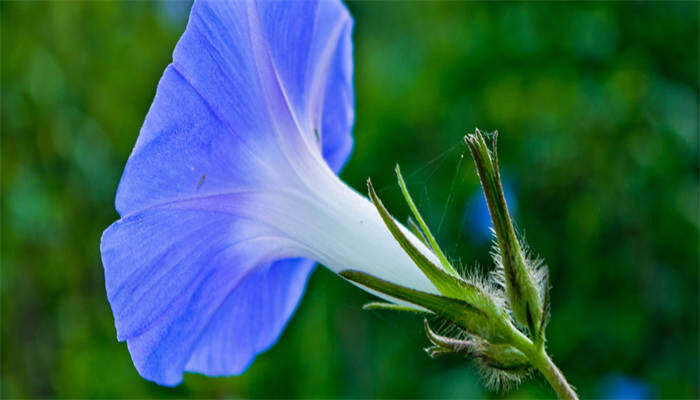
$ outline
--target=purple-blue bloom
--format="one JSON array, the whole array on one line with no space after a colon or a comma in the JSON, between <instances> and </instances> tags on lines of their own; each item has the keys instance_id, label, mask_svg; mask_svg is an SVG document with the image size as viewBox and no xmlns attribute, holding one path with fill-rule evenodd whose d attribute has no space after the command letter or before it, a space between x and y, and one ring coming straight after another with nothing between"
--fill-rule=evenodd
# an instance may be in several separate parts
<instances>
[{"instance_id":1,"label":"purple-blue bloom","mask_svg":"<svg viewBox=\"0 0 700 400\"><path fill-rule=\"evenodd\" d=\"M178 385L185 370L216 376L242 374L257 355L275 343L298 303L316 260L336 272L349 268L371 272L378 277L426 291L436 291L392 238L370 202L336 178L352 149L351 128L354 120L352 74L351 16L341 1L199 1L194 3L186 29L175 48L172 63L165 69L152 104L127 163L116 195L116 208L121 217L104 232L101 244L107 294L114 316L119 341L126 341L134 363L141 376L164 385ZM437 263L435 257L416 239L416 245Z\"/></svg>"}]
</instances>

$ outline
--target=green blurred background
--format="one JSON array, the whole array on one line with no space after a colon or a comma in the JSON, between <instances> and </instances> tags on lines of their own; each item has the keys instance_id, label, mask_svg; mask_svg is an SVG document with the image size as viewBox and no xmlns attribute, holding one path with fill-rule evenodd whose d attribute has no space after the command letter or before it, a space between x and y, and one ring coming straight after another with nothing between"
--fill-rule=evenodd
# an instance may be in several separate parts
<instances>
[{"instance_id":1,"label":"green blurred background","mask_svg":"<svg viewBox=\"0 0 700 400\"><path fill-rule=\"evenodd\" d=\"M459 139L475 127L500 131L500 161L509 181L518 227L551 268L552 318L548 333L552 356L584 397L637 397L698 398L699 384L698 61L698 3L565 3L355 2L348 4L355 18L356 147L342 177L360 191L370 175L397 217L409 215L392 177L394 164L399 161L421 208L449 254L470 268L491 266L477 207L479 193L474 167ZM117 342L110 309L106 298L98 245L101 232L118 217L112 205L120 174L155 92L157 82L187 21L188 2L2 2L2 357L1 372L2 397L501 397L482 388L475 367L462 358L429 359L421 349L427 345L419 318L361 311L361 305L372 298L319 267L297 312L276 346L261 356L243 376L218 379L189 374L177 388L163 388L141 379L132 365L125 344ZM519 398L553 395L539 376L506 395Z\"/></svg>"}]
</instances>

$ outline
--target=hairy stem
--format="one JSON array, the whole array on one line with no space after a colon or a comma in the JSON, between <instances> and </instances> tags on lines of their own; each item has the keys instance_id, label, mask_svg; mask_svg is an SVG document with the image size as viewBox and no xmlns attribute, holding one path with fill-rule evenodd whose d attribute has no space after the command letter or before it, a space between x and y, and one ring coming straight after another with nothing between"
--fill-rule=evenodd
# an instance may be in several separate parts
<instances>
[{"instance_id":1,"label":"hairy stem","mask_svg":"<svg viewBox=\"0 0 700 400\"><path fill-rule=\"evenodd\" d=\"M534 343L514 326L510 325L511 331L509 336L511 344L526 355L532 364L545 378L557 394L560 399L575 400L579 399L573 388L568 382L561 371L553 362L541 344Z\"/></svg>"},{"instance_id":2,"label":"hairy stem","mask_svg":"<svg viewBox=\"0 0 700 400\"><path fill-rule=\"evenodd\" d=\"M546 353L544 350L540 350L536 356L531 361L535 367L539 370L557 394L560 399L578 399L577 395L572 387L567 381L563 374Z\"/></svg>"}]
</instances>

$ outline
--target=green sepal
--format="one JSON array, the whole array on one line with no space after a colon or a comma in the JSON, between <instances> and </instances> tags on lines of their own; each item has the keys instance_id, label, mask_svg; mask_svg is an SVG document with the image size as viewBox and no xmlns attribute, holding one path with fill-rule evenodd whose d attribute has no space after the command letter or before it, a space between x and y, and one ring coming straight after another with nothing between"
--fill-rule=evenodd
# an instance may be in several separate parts
<instances>
[{"instance_id":1,"label":"green sepal","mask_svg":"<svg viewBox=\"0 0 700 400\"><path fill-rule=\"evenodd\" d=\"M401 173L399 165L397 163L395 170L400 188L406 201L422 230L431 248L439 260L444 270L454 276L458 276L457 272L451 265L432 234L417 208L408 190Z\"/></svg>"},{"instance_id":2,"label":"green sepal","mask_svg":"<svg viewBox=\"0 0 700 400\"><path fill-rule=\"evenodd\" d=\"M483 365L503 371L512 372L524 372L532 367L526 355L508 344L500 344L482 343L478 351L477 356Z\"/></svg>"},{"instance_id":3,"label":"green sepal","mask_svg":"<svg viewBox=\"0 0 700 400\"><path fill-rule=\"evenodd\" d=\"M450 353L462 354L466 356L473 355L473 351L474 345L472 341L455 339L436 334L430 327L427 320L424 320L424 327L427 337L434 346L424 349L433 357L440 355Z\"/></svg>"},{"instance_id":4,"label":"green sepal","mask_svg":"<svg viewBox=\"0 0 700 400\"><path fill-rule=\"evenodd\" d=\"M424 308L454 323L466 331L487 338L501 338L497 333L497 328L486 313L475 306L463 300L424 292L391 283L363 272L354 270L340 271L339 275L355 283L396 299L408 302Z\"/></svg>"},{"instance_id":5,"label":"green sepal","mask_svg":"<svg viewBox=\"0 0 700 400\"><path fill-rule=\"evenodd\" d=\"M443 348L439 346L430 346L423 349L431 358L436 358L443 355L454 354L456 353L448 349Z\"/></svg>"},{"instance_id":6,"label":"green sepal","mask_svg":"<svg viewBox=\"0 0 700 400\"><path fill-rule=\"evenodd\" d=\"M420 314L431 314L431 312L427 310L414 307L396 304L391 303L379 302L371 302L362 306L363 310L371 310L394 311L407 312L411 313Z\"/></svg>"},{"instance_id":7,"label":"green sepal","mask_svg":"<svg viewBox=\"0 0 700 400\"><path fill-rule=\"evenodd\" d=\"M430 245L427 239L413 218L409 216L407 220L407 225L414 235L420 239L422 243L428 247L430 247Z\"/></svg>"},{"instance_id":8,"label":"green sepal","mask_svg":"<svg viewBox=\"0 0 700 400\"><path fill-rule=\"evenodd\" d=\"M474 358L484 367L494 369L499 371L512 373L523 372L529 370L531 366L526 356L521 352L509 344L493 344L480 338L472 337L471 339L463 340L448 337L436 334L430 327L426 319L424 321L424 327L428 338L433 345L425 349L428 354L433 357L452 353Z\"/></svg>"},{"instance_id":9,"label":"green sepal","mask_svg":"<svg viewBox=\"0 0 700 400\"><path fill-rule=\"evenodd\" d=\"M407 254L430 281L443 295L459 299L472 299L480 290L475 286L463 280L457 276L452 275L435 265L422 254L411 242L404 234L387 210L377 195L370 180L367 181L370 198L388 229L392 235Z\"/></svg>"}]
</instances>

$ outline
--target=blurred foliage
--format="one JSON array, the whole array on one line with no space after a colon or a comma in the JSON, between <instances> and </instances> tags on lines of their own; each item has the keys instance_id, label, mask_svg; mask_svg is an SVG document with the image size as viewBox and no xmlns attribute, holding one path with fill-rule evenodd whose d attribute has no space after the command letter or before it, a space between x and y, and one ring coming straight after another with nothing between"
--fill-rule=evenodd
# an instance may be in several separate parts
<instances>
[{"instance_id":1,"label":"blurred foliage","mask_svg":"<svg viewBox=\"0 0 700 400\"><path fill-rule=\"evenodd\" d=\"M700 397L698 377L699 252L698 199L698 3L571 3L361 2L348 4L355 18L356 149L342 176L363 193L365 178L371 176L395 216L408 216L393 177L393 164L399 161L423 211L450 255L470 268L489 269L488 244L476 239L466 219L468 199L479 194L474 168L459 140L473 127L500 131L500 160L518 203L517 224L535 251L550 264L553 302L548 346L554 358L584 397L618 396L626 387L651 397ZM218 379L189 374L177 388L163 388L141 379L132 365L125 344L116 341L111 312L106 299L98 246L102 230L118 217L112 204L118 180L163 71L186 22L188 2L2 2L2 360L0 373L2 397L497 397L502 394L485 392L471 363L459 358L429 359L420 349L428 344L416 317L361 311L360 306L371 298L320 267L314 274L300 308L276 346L263 353L243 376ZM546 397L552 395L539 376L508 394L514 397Z\"/></svg>"}]
</instances>

